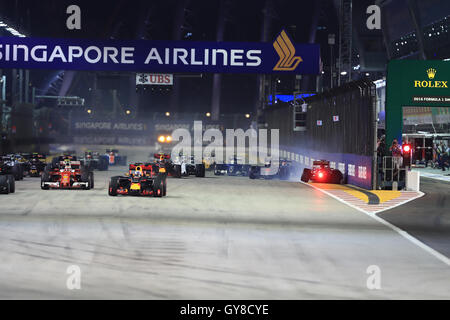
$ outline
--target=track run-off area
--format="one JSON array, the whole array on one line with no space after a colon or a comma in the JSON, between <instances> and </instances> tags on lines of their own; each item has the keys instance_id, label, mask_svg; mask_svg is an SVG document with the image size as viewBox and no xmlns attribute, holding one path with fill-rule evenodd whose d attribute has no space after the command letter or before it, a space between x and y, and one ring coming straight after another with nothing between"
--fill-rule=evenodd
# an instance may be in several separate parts
<instances>
[{"instance_id":1,"label":"track run-off area","mask_svg":"<svg viewBox=\"0 0 450 320\"><path fill-rule=\"evenodd\" d=\"M40 190L40 178L26 178L16 184L16 194L0 195L0 298L65 299L282 299L450 299L450 266L410 239L386 224L342 202L315 188L295 181L251 180L247 177L214 176L210 171L205 178L186 177L181 179L168 178L167 198L107 196L108 177L123 174L127 167L111 167L107 172L95 172L95 188L91 190ZM67 268L73 265L79 266L81 273L81 290L69 290ZM371 265L380 268L380 289L369 289L367 285ZM385 219L394 210L400 210L402 206L382 212ZM422 198L409 202L410 207L423 199L430 200L426 193ZM392 218L391 222L398 226L399 222Z\"/></svg>"}]
</instances>

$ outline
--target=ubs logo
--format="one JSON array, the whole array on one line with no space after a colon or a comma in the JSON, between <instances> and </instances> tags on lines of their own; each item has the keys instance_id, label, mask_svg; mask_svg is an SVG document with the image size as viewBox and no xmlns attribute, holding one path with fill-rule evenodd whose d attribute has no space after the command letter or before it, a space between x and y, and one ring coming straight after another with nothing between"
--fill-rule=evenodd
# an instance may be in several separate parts
<instances>
[{"instance_id":1,"label":"ubs logo","mask_svg":"<svg viewBox=\"0 0 450 320\"><path fill-rule=\"evenodd\" d=\"M426 74L427 74L429 80L422 80L424 81L416 80L414 82L414 87L417 88L448 88L448 81L433 81L436 75L437 71L434 68L430 68L426 70Z\"/></svg>"},{"instance_id":2,"label":"ubs logo","mask_svg":"<svg viewBox=\"0 0 450 320\"><path fill-rule=\"evenodd\" d=\"M283 30L277 38L273 44L273 46L279 56L279 60L276 65L273 69L275 71L291 71L296 69L299 63L303 61L300 56L295 56L296 51L294 46L285 31Z\"/></svg>"}]
</instances>

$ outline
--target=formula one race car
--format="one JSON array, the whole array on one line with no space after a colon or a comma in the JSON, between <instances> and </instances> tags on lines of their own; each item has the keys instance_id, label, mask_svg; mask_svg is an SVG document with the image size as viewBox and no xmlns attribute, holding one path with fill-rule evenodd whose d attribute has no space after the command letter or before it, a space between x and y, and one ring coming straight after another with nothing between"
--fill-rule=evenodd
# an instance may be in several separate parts
<instances>
[{"instance_id":1,"label":"formula one race car","mask_svg":"<svg viewBox=\"0 0 450 320\"><path fill-rule=\"evenodd\" d=\"M5 175L12 175L16 181L19 180L23 180L24 174L24 169L21 162L18 161L15 155L8 155L0 158L0 174Z\"/></svg>"},{"instance_id":2,"label":"formula one race car","mask_svg":"<svg viewBox=\"0 0 450 320\"><path fill-rule=\"evenodd\" d=\"M109 165L113 165L126 166L127 162L127 156L120 155L118 150L116 149L108 149L106 150L106 154L108 157Z\"/></svg>"},{"instance_id":3,"label":"formula one race car","mask_svg":"<svg viewBox=\"0 0 450 320\"><path fill-rule=\"evenodd\" d=\"M271 168L272 163L271 159L266 159L264 166L253 166L250 168L249 177L251 179L260 179L258 178L271 179L278 178L281 180L288 180L294 172L294 168L292 165L292 161L285 159L280 159L278 163L278 168Z\"/></svg>"},{"instance_id":4,"label":"formula one race car","mask_svg":"<svg viewBox=\"0 0 450 320\"><path fill-rule=\"evenodd\" d=\"M205 177L205 164L203 163L195 163L195 157L193 156L187 157L182 155L173 161L174 165L177 166L179 165L181 168L181 176L185 176L194 175L197 177Z\"/></svg>"},{"instance_id":5,"label":"formula one race car","mask_svg":"<svg viewBox=\"0 0 450 320\"><path fill-rule=\"evenodd\" d=\"M47 164L46 163L46 156L41 154L35 153L33 153L30 157L29 161L30 163L30 167L28 173L30 177L40 177L42 173L43 173Z\"/></svg>"},{"instance_id":6,"label":"formula one race car","mask_svg":"<svg viewBox=\"0 0 450 320\"><path fill-rule=\"evenodd\" d=\"M242 159L237 157L231 157L229 163L225 164L217 164L217 162L214 166L214 174L217 175L242 176L248 176L250 171L251 166L248 164L240 164L240 163Z\"/></svg>"},{"instance_id":7,"label":"formula one race car","mask_svg":"<svg viewBox=\"0 0 450 320\"><path fill-rule=\"evenodd\" d=\"M125 176L115 176L110 179L108 190L108 194L111 196L124 195L161 197L166 196L166 185L167 175L164 168L157 166L154 164L143 164L138 163L134 164L130 164L128 174Z\"/></svg>"},{"instance_id":8,"label":"formula one race car","mask_svg":"<svg viewBox=\"0 0 450 320\"><path fill-rule=\"evenodd\" d=\"M14 161L20 164L22 168L23 175L24 177L28 175L31 167L30 158L31 160L31 154L29 153L17 153L15 154L9 155Z\"/></svg>"},{"instance_id":9,"label":"formula one race car","mask_svg":"<svg viewBox=\"0 0 450 320\"><path fill-rule=\"evenodd\" d=\"M94 174L86 167L81 165L81 162L76 160L76 157L66 156L61 156L53 159L52 164L47 165L41 177L41 189L46 190L51 189L83 189L88 190L94 187Z\"/></svg>"},{"instance_id":10,"label":"formula one race car","mask_svg":"<svg viewBox=\"0 0 450 320\"><path fill-rule=\"evenodd\" d=\"M301 177L301 181L306 183L310 181L314 182L325 183L342 184L345 182L343 174L339 170L330 168L330 162L325 160L321 160L317 161L313 161L313 165L312 169L305 168Z\"/></svg>"},{"instance_id":11,"label":"formula one race car","mask_svg":"<svg viewBox=\"0 0 450 320\"><path fill-rule=\"evenodd\" d=\"M170 154L158 153L160 154L154 154L155 159L158 164L163 166L166 170L167 174L176 178L180 178L184 176L194 175L197 177L205 177L205 163L196 164L194 156L187 157L180 154L175 160L171 160Z\"/></svg>"},{"instance_id":12,"label":"formula one race car","mask_svg":"<svg viewBox=\"0 0 450 320\"><path fill-rule=\"evenodd\" d=\"M86 150L84 157L84 158L80 159L81 164L87 167L92 171L92 170L96 169L100 171L104 171L108 170L109 164L109 157L106 155L102 155L97 152L87 151Z\"/></svg>"},{"instance_id":13,"label":"formula one race car","mask_svg":"<svg viewBox=\"0 0 450 320\"><path fill-rule=\"evenodd\" d=\"M0 169L0 193L7 194L11 193L15 193L15 179L13 175L9 174L3 174L3 173Z\"/></svg>"}]
</instances>

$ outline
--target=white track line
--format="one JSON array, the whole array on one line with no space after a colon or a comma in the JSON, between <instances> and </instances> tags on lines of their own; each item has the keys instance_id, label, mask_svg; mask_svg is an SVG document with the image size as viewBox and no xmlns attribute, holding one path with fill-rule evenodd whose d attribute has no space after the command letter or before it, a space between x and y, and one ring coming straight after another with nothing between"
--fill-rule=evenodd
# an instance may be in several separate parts
<instances>
[{"instance_id":1,"label":"white track line","mask_svg":"<svg viewBox=\"0 0 450 320\"><path fill-rule=\"evenodd\" d=\"M367 215L377 221L383 224L399 234L414 244L427 252L448 266L450 266L450 259L445 256L427 245L419 240L408 233L376 215L376 213L390 209L398 206L421 197L425 194L419 191L419 196L410 199L384 210L382 210L375 212L368 212L349 203L330 193L325 190L310 184L300 181L301 184L307 185L315 189L324 193L340 202L345 204Z\"/></svg>"}]
</instances>

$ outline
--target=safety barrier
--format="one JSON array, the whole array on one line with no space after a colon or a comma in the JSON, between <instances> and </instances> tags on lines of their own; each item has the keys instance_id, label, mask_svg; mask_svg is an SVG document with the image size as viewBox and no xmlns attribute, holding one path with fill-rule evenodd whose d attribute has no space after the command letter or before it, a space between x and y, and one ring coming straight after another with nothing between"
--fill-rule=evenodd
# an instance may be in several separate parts
<instances>
[{"instance_id":1,"label":"safety barrier","mask_svg":"<svg viewBox=\"0 0 450 320\"><path fill-rule=\"evenodd\" d=\"M310 159L321 160L328 160L344 173L348 182L357 186L368 189L372 189L376 187L376 137L376 107L375 103L376 89L374 84L369 81L356 81L324 93L305 99L304 103L307 104L306 131L294 131L294 106L269 107L265 111L265 119L269 129L279 129L280 142L282 153L292 160L298 162L301 167L309 167L313 164Z\"/></svg>"}]
</instances>

